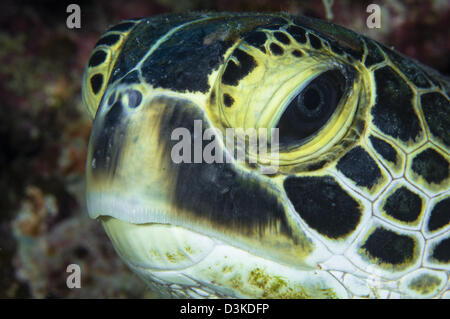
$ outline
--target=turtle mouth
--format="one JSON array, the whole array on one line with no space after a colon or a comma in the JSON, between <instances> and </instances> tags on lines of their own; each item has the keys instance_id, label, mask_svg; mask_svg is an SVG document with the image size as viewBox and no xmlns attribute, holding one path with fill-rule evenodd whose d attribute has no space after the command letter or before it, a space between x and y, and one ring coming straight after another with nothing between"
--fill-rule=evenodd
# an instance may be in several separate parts
<instances>
[{"instance_id":1,"label":"turtle mouth","mask_svg":"<svg viewBox=\"0 0 450 319\"><path fill-rule=\"evenodd\" d=\"M156 223L135 224L120 220L116 218L105 216L101 216L99 219L120 257L132 268L141 268L149 270L177 270L189 267L199 262L203 259L213 250L215 243L211 238L186 229L168 224Z\"/></svg>"},{"instance_id":2,"label":"turtle mouth","mask_svg":"<svg viewBox=\"0 0 450 319\"><path fill-rule=\"evenodd\" d=\"M223 242L184 228L172 225L158 223L132 224L109 216L100 216L99 219L118 254L127 265L150 286L169 296L192 297L242 297L289 298L333 298L345 296L345 291L328 272L315 269L296 269L229 245ZM202 292L200 296L191 293L193 291Z\"/></svg>"}]
</instances>

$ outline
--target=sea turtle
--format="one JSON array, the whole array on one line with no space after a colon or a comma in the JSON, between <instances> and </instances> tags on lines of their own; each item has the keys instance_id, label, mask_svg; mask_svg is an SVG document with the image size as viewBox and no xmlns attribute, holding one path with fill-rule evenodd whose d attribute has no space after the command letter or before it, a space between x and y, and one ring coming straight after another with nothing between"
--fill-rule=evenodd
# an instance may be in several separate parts
<instances>
[{"instance_id":1,"label":"sea turtle","mask_svg":"<svg viewBox=\"0 0 450 319\"><path fill-rule=\"evenodd\" d=\"M445 76L374 41L342 27L319 20L286 14L228 13L191 13L127 20L111 28L99 39L87 64L83 82L83 99L94 119L86 165L88 211L91 217L101 222L119 255L131 269L165 296L210 298L215 297L277 298L426 297L449 297L450 245L449 151L450 137L449 80ZM244 160L240 160L226 141L226 129L256 129L271 128L269 147L279 152L256 153L244 146ZM206 154L206 147L211 147L212 161L200 156L190 161L190 154ZM188 148L178 148L182 140Z\"/></svg>"}]
</instances>

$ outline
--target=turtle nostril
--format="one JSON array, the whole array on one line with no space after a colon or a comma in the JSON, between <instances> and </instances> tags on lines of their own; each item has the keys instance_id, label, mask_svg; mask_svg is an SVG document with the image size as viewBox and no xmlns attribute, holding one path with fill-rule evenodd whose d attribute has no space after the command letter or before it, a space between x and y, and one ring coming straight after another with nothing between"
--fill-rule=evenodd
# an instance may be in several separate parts
<instances>
[{"instance_id":1,"label":"turtle nostril","mask_svg":"<svg viewBox=\"0 0 450 319\"><path fill-rule=\"evenodd\" d=\"M126 94L128 95L128 105L130 108L134 108L138 107L141 103L142 99L142 93L136 90L130 89L131 90L127 90Z\"/></svg>"}]
</instances>

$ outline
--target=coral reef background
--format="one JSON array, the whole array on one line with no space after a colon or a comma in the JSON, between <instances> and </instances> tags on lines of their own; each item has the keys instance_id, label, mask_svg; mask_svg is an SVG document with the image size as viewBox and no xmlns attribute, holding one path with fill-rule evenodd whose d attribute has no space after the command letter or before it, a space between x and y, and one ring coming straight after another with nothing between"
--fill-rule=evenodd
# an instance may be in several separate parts
<instances>
[{"instance_id":1,"label":"coral reef background","mask_svg":"<svg viewBox=\"0 0 450 319\"><path fill-rule=\"evenodd\" d=\"M140 280L126 268L114 251L101 226L87 216L84 197L84 165L91 124L80 98L82 72L91 50L102 32L122 19L166 13L204 10L219 11L282 11L326 19L371 37L448 75L450 71L450 2L446 0L420 1L357 1L231 0L160 0L136 1L102 0L94 2L75 1L2 1L0 7L0 298L156 298L159 294L148 290ZM77 3L81 8L81 29L67 29L66 24L66 8L69 3ZM370 29L366 27L367 7L372 2L381 5L381 29ZM82 270L81 289L68 289L66 283L68 264L79 264Z\"/></svg>"}]
</instances>

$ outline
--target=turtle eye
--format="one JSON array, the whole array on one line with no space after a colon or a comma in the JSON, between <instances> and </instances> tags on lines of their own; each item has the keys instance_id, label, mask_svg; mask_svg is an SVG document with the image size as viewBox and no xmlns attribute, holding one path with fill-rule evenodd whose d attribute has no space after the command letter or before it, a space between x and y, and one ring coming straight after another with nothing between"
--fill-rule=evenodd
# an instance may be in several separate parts
<instances>
[{"instance_id":1,"label":"turtle eye","mask_svg":"<svg viewBox=\"0 0 450 319\"><path fill-rule=\"evenodd\" d=\"M291 101L285 110L280 119L277 126L279 129L279 140L280 146L286 146L299 145L324 126L327 122L337 107L345 89L346 80L340 70L331 70L325 72L314 79L299 92Z\"/></svg>"}]
</instances>

